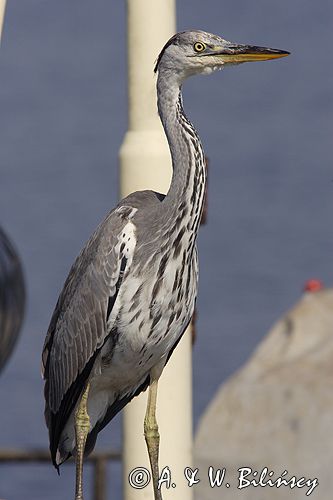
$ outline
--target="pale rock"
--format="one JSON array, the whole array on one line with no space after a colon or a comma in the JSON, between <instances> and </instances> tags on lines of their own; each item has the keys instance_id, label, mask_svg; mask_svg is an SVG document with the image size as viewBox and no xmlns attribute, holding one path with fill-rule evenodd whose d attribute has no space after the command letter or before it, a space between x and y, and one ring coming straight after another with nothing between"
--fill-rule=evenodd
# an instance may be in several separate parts
<instances>
[{"instance_id":1,"label":"pale rock","mask_svg":"<svg viewBox=\"0 0 333 500\"><path fill-rule=\"evenodd\" d=\"M332 500L333 494L333 290L323 290L315 293L305 293L299 303L282 319L269 332L244 367L223 385L201 419L195 442L195 466L199 468L198 477L202 480L193 487L197 500L282 500L289 499L298 500L307 498L325 500ZM308 497L306 493L311 489L311 485L300 488L280 487L249 487L239 490L239 467L249 467L259 473L266 467L275 473L271 480L278 479L285 469L289 472L284 479L305 477L308 481L318 477L319 484ZM226 468L226 477L222 486L213 488L209 486L207 470L210 465L216 468ZM226 481L231 485L227 489Z\"/></svg>"}]
</instances>

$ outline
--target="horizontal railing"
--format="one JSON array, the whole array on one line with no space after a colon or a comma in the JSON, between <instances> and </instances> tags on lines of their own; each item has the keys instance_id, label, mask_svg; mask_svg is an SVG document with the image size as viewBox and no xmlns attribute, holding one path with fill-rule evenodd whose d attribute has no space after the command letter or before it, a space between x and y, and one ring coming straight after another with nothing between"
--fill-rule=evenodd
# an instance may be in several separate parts
<instances>
[{"instance_id":1,"label":"horizontal railing","mask_svg":"<svg viewBox=\"0 0 333 500\"><path fill-rule=\"evenodd\" d=\"M119 461L122 459L122 455L120 451L102 451L96 452L87 457L85 461L91 463L93 466L93 500L107 500L107 484L106 473L107 463L110 461ZM0 452L0 464L23 463L50 463L50 453L45 450L20 450L2 449ZM73 464L73 461L67 461L63 464Z\"/></svg>"}]
</instances>

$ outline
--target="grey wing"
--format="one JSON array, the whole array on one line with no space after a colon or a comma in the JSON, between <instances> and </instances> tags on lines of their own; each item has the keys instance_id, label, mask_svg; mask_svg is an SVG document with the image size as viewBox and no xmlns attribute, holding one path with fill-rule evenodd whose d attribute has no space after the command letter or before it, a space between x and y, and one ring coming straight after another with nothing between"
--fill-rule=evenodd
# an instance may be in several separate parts
<instances>
[{"instance_id":1,"label":"grey wing","mask_svg":"<svg viewBox=\"0 0 333 500\"><path fill-rule=\"evenodd\" d=\"M116 315L116 300L123 276L129 267L135 249L135 233L131 219L136 209L130 206L120 206L109 215L96 230L74 263L59 298L48 329L42 356L42 370L45 381L45 415L50 434L50 445L53 459L56 451L61 432L79 397L92 368L95 358L108 336ZM131 244L127 244L129 233L132 238Z\"/></svg>"}]
</instances>

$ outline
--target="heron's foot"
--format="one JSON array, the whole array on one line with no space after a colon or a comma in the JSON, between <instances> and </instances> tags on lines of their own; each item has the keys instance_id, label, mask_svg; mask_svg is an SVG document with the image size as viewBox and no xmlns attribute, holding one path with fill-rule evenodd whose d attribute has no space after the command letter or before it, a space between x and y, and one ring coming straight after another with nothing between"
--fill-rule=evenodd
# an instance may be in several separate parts
<instances>
[{"instance_id":1,"label":"heron's foot","mask_svg":"<svg viewBox=\"0 0 333 500\"><path fill-rule=\"evenodd\" d=\"M89 390L89 384L88 384L81 398L75 417L75 426L76 448L76 485L75 500L83 500L83 459L86 441L90 428L90 419L87 410L87 402Z\"/></svg>"}]
</instances>

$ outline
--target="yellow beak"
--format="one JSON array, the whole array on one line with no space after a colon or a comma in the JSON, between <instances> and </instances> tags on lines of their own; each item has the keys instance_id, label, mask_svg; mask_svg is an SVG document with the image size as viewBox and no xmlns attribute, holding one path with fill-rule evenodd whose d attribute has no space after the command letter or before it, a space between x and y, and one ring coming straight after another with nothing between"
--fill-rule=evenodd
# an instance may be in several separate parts
<instances>
[{"instance_id":1,"label":"yellow beak","mask_svg":"<svg viewBox=\"0 0 333 500\"><path fill-rule=\"evenodd\" d=\"M215 55L222 55L226 63L237 63L257 61L262 61L266 60L275 59L288 56L290 53L286 51L264 47L236 44L231 44L222 49L216 47Z\"/></svg>"}]
</instances>

